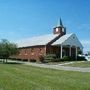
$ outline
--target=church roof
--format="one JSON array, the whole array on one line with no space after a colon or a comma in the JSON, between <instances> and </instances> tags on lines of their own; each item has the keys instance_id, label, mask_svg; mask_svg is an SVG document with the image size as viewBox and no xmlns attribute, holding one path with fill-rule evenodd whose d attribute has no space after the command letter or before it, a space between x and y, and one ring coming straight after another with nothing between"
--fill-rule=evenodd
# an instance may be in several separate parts
<instances>
[{"instance_id":1,"label":"church roof","mask_svg":"<svg viewBox=\"0 0 90 90\"><path fill-rule=\"evenodd\" d=\"M51 45L65 45L76 46L81 48L82 51L83 47L79 40L78 39L75 34L67 34L65 35L64 35L61 37Z\"/></svg>"},{"instance_id":2,"label":"church roof","mask_svg":"<svg viewBox=\"0 0 90 90\"><path fill-rule=\"evenodd\" d=\"M16 41L16 42L19 48L20 47L25 47L34 46L41 45L45 45L54 39L59 35L57 34L48 34L46 35L38 36L34 37L21 40Z\"/></svg>"},{"instance_id":3,"label":"church roof","mask_svg":"<svg viewBox=\"0 0 90 90\"><path fill-rule=\"evenodd\" d=\"M59 34L48 34L46 35L38 36L26 39L20 40L16 42L19 48L22 47L20 48L25 47L35 46L42 45L46 45L51 41L55 39L58 35ZM52 43L52 45L67 45L76 46L81 48L82 51L83 47L79 40L78 39L75 34L67 34L62 36L59 38L59 39Z\"/></svg>"}]
</instances>

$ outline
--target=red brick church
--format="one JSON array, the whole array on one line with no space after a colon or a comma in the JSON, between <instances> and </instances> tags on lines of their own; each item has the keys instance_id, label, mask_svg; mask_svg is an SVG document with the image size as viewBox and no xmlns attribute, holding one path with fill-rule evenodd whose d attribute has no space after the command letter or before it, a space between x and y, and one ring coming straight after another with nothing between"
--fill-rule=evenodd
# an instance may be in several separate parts
<instances>
[{"instance_id":1,"label":"red brick church","mask_svg":"<svg viewBox=\"0 0 90 90\"><path fill-rule=\"evenodd\" d=\"M65 56L75 57L77 60L77 52L78 50L83 51L83 47L79 40L78 39L75 34L68 34L66 33L66 29L63 25L61 20L61 18L58 26L57 24L57 26L53 28L53 33L51 34L43 35L39 36L26 39L18 41L17 44L19 48L19 54L12 56L12 58L23 60L29 60L27 61L34 60L40 60L38 59L42 56L43 57L47 54L55 54L62 59L64 55Z\"/></svg>"}]
</instances>

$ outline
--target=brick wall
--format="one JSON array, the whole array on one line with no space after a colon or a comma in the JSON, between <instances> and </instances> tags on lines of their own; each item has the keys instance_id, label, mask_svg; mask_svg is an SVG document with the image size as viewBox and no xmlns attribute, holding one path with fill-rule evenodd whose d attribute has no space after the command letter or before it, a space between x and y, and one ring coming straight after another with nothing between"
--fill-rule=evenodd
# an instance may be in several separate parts
<instances>
[{"instance_id":1,"label":"brick wall","mask_svg":"<svg viewBox=\"0 0 90 90\"><path fill-rule=\"evenodd\" d=\"M30 60L28 61L33 60L39 60L40 57L45 55L45 46L33 46L35 47L30 47L26 48L28 47L24 48L19 48L19 53L16 55L10 57L12 58L24 60Z\"/></svg>"}]
</instances>

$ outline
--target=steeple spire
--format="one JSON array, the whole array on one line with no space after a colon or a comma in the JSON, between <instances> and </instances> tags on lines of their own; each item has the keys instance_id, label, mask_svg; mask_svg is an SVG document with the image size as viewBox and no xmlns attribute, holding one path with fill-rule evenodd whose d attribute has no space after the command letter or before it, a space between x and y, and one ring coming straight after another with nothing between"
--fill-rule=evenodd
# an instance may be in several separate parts
<instances>
[{"instance_id":1,"label":"steeple spire","mask_svg":"<svg viewBox=\"0 0 90 90\"><path fill-rule=\"evenodd\" d=\"M66 29L63 25L61 18L58 20L58 22L57 26L53 28L53 33L56 34L65 35L66 33Z\"/></svg>"},{"instance_id":2,"label":"steeple spire","mask_svg":"<svg viewBox=\"0 0 90 90\"><path fill-rule=\"evenodd\" d=\"M59 26L63 27L63 24L61 18L58 20L57 28Z\"/></svg>"},{"instance_id":3,"label":"steeple spire","mask_svg":"<svg viewBox=\"0 0 90 90\"><path fill-rule=\"evenodd\" d=\"M61 18L60 19L60 26L64 26L63 25Z\"/></svg>"}]
</instances>

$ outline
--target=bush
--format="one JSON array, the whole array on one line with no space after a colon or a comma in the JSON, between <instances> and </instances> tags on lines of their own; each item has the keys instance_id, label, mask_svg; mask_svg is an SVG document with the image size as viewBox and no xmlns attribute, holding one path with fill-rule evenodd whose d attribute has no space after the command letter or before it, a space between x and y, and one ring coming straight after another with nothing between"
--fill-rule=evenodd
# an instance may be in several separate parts
<instances>
[{"instance_id":1,"label":"bush","mask_svg":"<svg viewBox=\"0 0 90 90\"><path fill-rule=\"evenodd\" d=\"M56 59L56 55L54 54L48 54L44 56L44 61L49 62L54 61L52 60Z\"/></svg>"},{"instance_id":2,"label":"bush","mask_svg":"<svg viewBox=\"0 0 90 90\"><path fill-rule=\"evenodd\" d=\"M73 61L74 59L73 58L68 56L65 56L60 60L65 61Z\"/></svg>"},{"instance_id":3,"label":"bush","mask_svg":"<svg viewBox=\"0 0 90 90\"><path fill-rule=\"evenodd\" d=\"M56 58L51 61L53 62L59 62L60 60L60 58Z\"/></svg>"}]
</instances>

